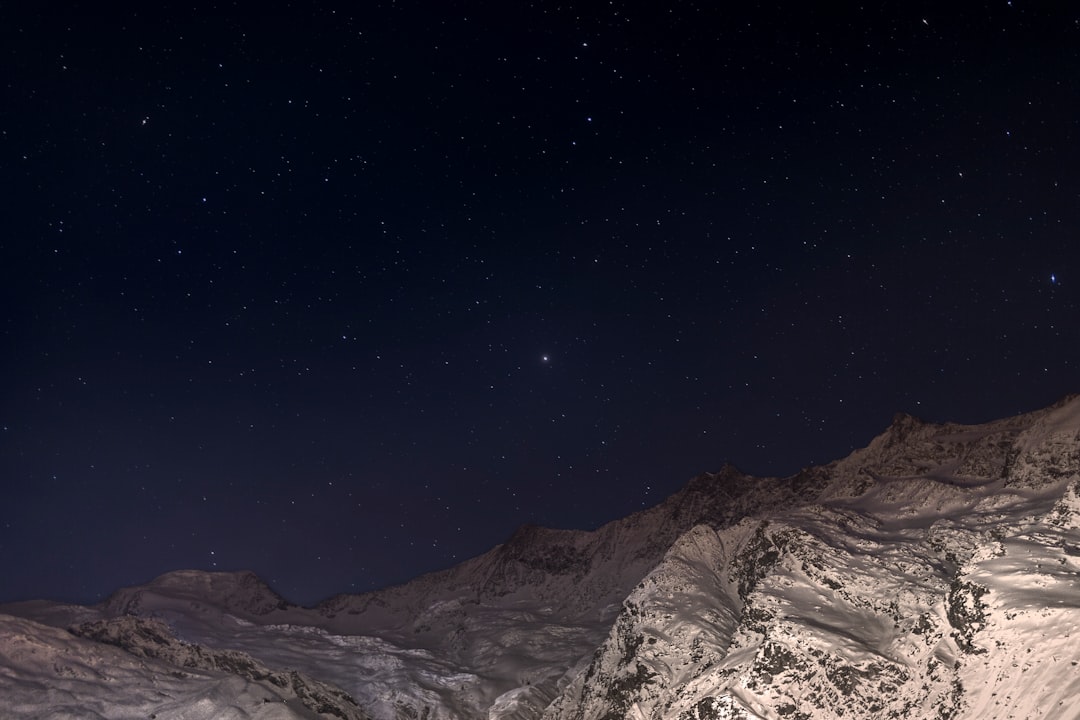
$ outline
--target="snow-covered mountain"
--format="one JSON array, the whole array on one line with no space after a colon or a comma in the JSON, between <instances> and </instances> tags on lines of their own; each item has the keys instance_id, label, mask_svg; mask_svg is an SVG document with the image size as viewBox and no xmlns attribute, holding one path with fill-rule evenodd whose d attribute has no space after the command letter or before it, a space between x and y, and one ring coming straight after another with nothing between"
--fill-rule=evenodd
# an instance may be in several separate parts
<instances>
[{"instance_id":1,"label":"snow-covered mountain","mask_svg":"<svg viewBox=\"0 0 1080 720\"><path fill-rule=\"evenodd\" d=\"M1072 396L1045 410L977 426L926 424L904 414L866 447L839 461L785 478L752 478L731 467L699 477L661 504L589 532L523 527L503 545L458 566L380 592L332 597L314 608L292 607L251 573L174 572L136 588L121 589L100 606L78 607L40 601L0 606L0 700L5 717L207 718L211 717L507 718L558 720L764 718L1080 718L1080 633L1080 559L1080 397Z\"/></svg>"}]
</instances>

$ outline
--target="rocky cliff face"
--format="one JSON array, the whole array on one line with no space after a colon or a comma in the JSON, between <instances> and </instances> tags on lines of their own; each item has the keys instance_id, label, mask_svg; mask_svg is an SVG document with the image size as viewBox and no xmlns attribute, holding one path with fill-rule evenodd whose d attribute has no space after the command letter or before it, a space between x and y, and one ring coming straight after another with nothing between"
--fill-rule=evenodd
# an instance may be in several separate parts
<instances>
[{"instance_id":1,"label":"rocky cliff face","mask_svg":"<svg viewBox=\"0 0 1080 720\"><path fill-rule=\"evenodd\" d=\"M526 527L482 557L385 591L334 597L310 610L287 605L252 574L178 572L118 593L96 609L29 604L9 610L60 625L64 617L83 636L138 652L147 645L117 643L110 632L148 629L123 615L158 618L178 637L167 661L194 655L230 660L238 652L271 678L301 672L327 697L349 697L374 718L498 718L563 720L769 718L1067 718L1080 694L1080 579L1080 398L1071 397L1046 410L977 426L927 424L904 414L868 445L844 459L785 478L750 478L732 467L698 477L662 504L589 532Z\"/></svg>"}]
</instances>

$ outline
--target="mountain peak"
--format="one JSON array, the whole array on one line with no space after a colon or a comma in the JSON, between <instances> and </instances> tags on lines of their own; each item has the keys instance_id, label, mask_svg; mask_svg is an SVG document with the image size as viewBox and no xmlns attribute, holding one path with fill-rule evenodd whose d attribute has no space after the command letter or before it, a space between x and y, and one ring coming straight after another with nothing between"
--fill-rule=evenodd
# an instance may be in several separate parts
<instances>
[{"instance_id":1,"label":"mountain peak","mask_svg":"<svg viewBox=\"0 0 1080 720\"><path fill-rule=\"evenodd\" d=\"M899 428L917 426L927 424L921 418L904 411L899 411L894 414L890 427L895 428Z\"/></svg>"},{"instance_id":2,"label":"mountain peak","mask_svg":"<svg viewBox=\"0 0 1080 720\"><path fill-rule=\"evenodd\" d=\"M252 571L209 571L185 569L168 572L157 577L143 586L125 588L117 591L104 602L102 607L110 614L137 614L137 610L148 603L157 604L179 601L205 604L239 616L262 616L277 610L285 610L291 606Z\"/></svg>"}]
</instances>

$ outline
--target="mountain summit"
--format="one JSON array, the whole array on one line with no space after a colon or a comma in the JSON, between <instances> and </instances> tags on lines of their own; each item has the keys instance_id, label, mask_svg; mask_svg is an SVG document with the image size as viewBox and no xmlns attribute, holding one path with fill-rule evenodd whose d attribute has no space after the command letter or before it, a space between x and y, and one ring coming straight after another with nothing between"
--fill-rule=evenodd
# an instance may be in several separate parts
<instances>
[{"instance_id":1,"label":"mountain summit","mask_svg":"<svg viewBox=\"0 0 1080 720\"><path fill-rule=\"evenodd\" d=\"M310 609L290 606L250 573L177 572L117 593L98 607L75 607L35 601L0 608L0 690L7 717L39 717L84 703L103 717L329 717L587 720L640 719L1017 718L1076 717L1080 690L1080 590L1080 396L1071 396L1044 410L980 425L930 424L900 413L884 432L846 458L784 478L751 478L731 466L696 478L660 504L588 532L526 526L484 555L393 588L360 595L337 595ZM87 658L128 657L114 672Z\"/></svg>"}]
</instances>

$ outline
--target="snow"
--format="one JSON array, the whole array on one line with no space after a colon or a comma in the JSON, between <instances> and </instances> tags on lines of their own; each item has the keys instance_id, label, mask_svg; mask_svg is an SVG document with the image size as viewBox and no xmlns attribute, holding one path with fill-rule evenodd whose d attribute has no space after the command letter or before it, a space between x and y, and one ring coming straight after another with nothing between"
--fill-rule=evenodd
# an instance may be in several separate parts
<instances>
[{"instance_id":1,"label":"snow","mask_svg":"<svg viewBox=\"0 0 1080 720\"><path fill-rule=\"evenodd\" d=\"M373 718L598 720L607 717L665 719L814 717L1017 718L1070 717L1080 702L1080 399L1071 397L1048 409L977 426L931 425L900 414L889 429L847 458L787 479L747 477L731 467L697 478L662 504L589 532L526 527L492 551L453 568L375 593L336 596L312 609L288 605L251 573L172 572L141 587L122 589L100 606L82 607L37 601L1 607L0 614L0 692L6 717L317 718L296 691L228 669L258 663L256 678L296 670L331 694L340 687ZM134 622L133 617L158 619L175 638L168 657L152 647L127 649L64 631L93 621Z\"/></svg>"},{"instance_id":2,"label":"snow","mask_svg":"<svg viewBox=\"0 0 1080 720\"><path fill-rule=\"evenodd\" d=\"M289 720L314 717L269 683L256 683L223 673L187 669L182 672L170 664L133 655L115 647L79 638L59 629L7 615L0 615L0 694L5 719L48 717L53 718L99 718L113 720L157 718L161 720L207 720L218 719Z\"/></svg>"}]
</instances>

